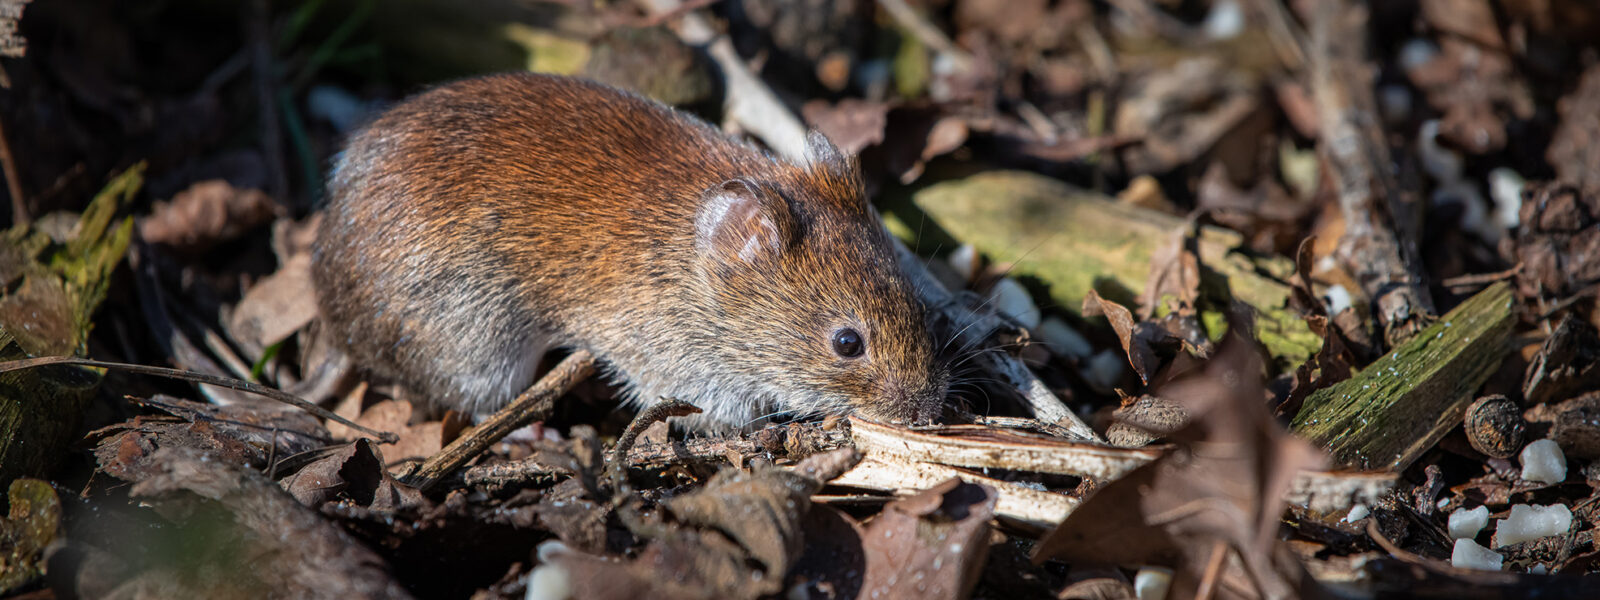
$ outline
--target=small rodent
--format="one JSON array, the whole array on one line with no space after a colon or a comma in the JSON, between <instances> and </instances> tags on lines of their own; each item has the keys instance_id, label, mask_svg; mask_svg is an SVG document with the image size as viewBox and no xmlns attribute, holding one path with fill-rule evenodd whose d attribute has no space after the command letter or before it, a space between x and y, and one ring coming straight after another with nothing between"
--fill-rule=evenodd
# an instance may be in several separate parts
<instances>
[{"instance_id":1,"label":"small rodent","mask_svg":"<svg viewBox=\"0 0 1600 600\"><path fill-rule=\"evenodd\" d=\"M315 245L313 273L325 326L356 365L400 384L440 406L478 414L498 409L532 383L543 350L559 346L588 348L635 403L671 397L698 405L711 422L738 427L774 415L836 414L853 411L878 420L925 423L939 416L948 386L948 367L939 359L920 300L897 264L893 246L866 200L857 165L816 132L809 139L810 166L793 165L730 138L693 117L628 92L577 79L517 72L449 83L403 101L354 134L337 160L328 185L329 203Z\"/></svg>"}]
</instances>

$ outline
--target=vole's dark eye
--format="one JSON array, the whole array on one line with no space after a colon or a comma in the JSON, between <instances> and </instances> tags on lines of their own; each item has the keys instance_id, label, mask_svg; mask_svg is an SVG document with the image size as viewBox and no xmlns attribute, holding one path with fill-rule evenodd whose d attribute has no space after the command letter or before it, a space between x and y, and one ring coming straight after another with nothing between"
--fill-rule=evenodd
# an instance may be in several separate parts
<instances>
[{"instance_id":1,"label":"vole's dark eye","mask_svg":"<svg viewBox=\"0 0 1600 600\"><path fill-rule=\"evenodd\" d=\"M864 350L864 342L861 336L856 330L849 328L843 328L834 332L832 341L833 348L838 355L845 358L855 358L861 356Z\"/></svg>"}]
</instances>

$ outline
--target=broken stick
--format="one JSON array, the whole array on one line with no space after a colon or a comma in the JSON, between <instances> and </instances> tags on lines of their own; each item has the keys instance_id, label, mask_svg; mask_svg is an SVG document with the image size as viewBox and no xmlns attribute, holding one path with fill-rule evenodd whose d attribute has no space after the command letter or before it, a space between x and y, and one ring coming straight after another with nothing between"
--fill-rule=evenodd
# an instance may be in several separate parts
<instances>
[{"instance_id":1,"label":"broken stick","mask_svg":"<svg viewBox=\"0 0 1600 600\"><path fill-rule=\"evenodd\" d=\"M1332 169L1346 228L1337 252L1342 262L1360 284L1372 304L1390 347L1397 346L1431 323L1436 313L1415 243L1415 219L1410 217L1419 201L1398 182L1373 95L1371 73L1362 56L1366 46L1366 9L1342 0L1318 3L1313 20L1313 33L1307 54L1310 58L1310 86L1321 122L1319 147Z\"/></svg>"},{"instance_id":2,"label":"broken stick","mask_svg":"<svg viewBox=\"0 0 1600 600\"><path fill-rule=\"evenodd\" d=\"M553 408L555 401L577 384L595 372L595 358L588 351L579 349L574 351L510 403L468 433L428 459L415 471L405 477L406 483L426 492L451 473L515 430L548 416Z\"/></svg>"}]
</instances>

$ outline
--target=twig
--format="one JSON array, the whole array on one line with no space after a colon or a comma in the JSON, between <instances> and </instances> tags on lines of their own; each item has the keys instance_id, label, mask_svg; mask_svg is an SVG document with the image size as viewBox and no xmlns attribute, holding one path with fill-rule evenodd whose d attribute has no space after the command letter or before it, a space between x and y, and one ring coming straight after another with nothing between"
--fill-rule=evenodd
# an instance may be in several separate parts
<instances>
[{"instance_id":1,"label":"twig","mask_svg":"<svg viewBox=\"0 0 1600 600\"><path fill-rule=\"evenodd\" d=\"M353 422L330 411L280 390L237 379L176 369L103 361L67 356L57 356L16 360L0 363L0 373L52 365L84 366L120 370L138 374L151 375L213 385L256 394L297 407L321 418L336 422L374 437L384 443L396 443L399 439L398 434L374 430Z\"/></svg>"},{"instance_id":2,"label":"twig","mask_svg":"<svg viewBox=\"0 0 1600 600\"><path fill-rule=\"evenodd\" d=\"M1406 195L1391 169L1391 156L1377 117L1369 72L1363 62L1365 9L1344 0L1317 3L1309 52L1311 88L1322 126L1319 146L1331 165L1346 226L1337 252L1372 302L1390 347L1399 344L1428 325L1436 315L1415 244L1414 225L1407 206L1415 206L1415 199Z\"/></svg>"},{"instance_id":3,"label":"twig","mask_svg":"<svg viewBox=\"0 0 1600 600\"><path fill-rule=\"evenodd\" d=\"M626 472L626 460L639 437L651 426L658 422L662 422L671 417L681 417L703 412L690 403L668 398L664 398L645 408L638 414L615 444L608 458L606 470L615 492L621 495L627 487Z\"/></svg>"},{"instance_id":4,"label":"twig","mask_svg":"<svg viewBox=\"0 0 1600 600\"><path fill-rule=\"evenodd\" d=\"M268 23L270 16L268 0L253 0L250 4L246 18L250 41L251 58L258 111L258 123L261 139L261 149L265 159L268 176L269 194L280 204L287 206L288 182L277 110L275 77Z\"/></svg>"},{"instance_id":5,"label":"twig","mask_svg":"<svg viewBox=\"0 0 1600 600\"><path fill-rule=\"evenodd\" d=\"M1514 266L1500 272L1467 274L1446 279L1441 282L1443 286L1450 289L1454 292L1460 289L1468 289L1479 288L1496 282L1513 278L1525 267L1524 263L1520 262Z\"/></svg>"},{"instance_id":6,"label":"twig","mask_svg":"<svg viewBox=\"0 0 1600 600\"><path fill-rule=\"evenodd\" d=\"M574 351L510 403L470 432L431 457L418 469L406 477L406 482L426 492L445 477L515 430L547 416L558 398L595 371L595 359L591 353L582 349Z\"/></svg>"},{"instance_id":7,"label":"twig","mask_svg":"<svg viewBox=\"0 0 1600 600\"><path fill-rule=\"evenodd\" d=\"M11 197L13 225L25 225L31 223L31 217L27 209L18 171L15 162L2 121L0 121L0 166L6 179L8 192Z\"/></svg>"},{"instance_id":8,"label":"twig","mask_svg":"<svg viewBox=\"0 0 1600 600\"><path fill-rule=\"evenodd\" d=\"M724 105L727 118L739 123L744 129L762 140L779 155L794 162L806 162L806 131L803 125L779 100L774 93L749 70L737 53L728 37L717 33L702 15L692 11L683 14L672 27L682 41L689 45L703 46L722 71L727 85ZM652 15L671 14L681 9L685 3L681 0L639 0Z\"/></svg>"},{"instance_id":9,"label":"twig","mask_svg":"<svg viewBox=\"0 0 1600 600\"><path fill-rule=\"evenodd\" d=\"M971 55L957 46L944 32L922 17L903 0L878 0L878 4L902 27L919 40L922 44L950 57L958 70L968 70L974 62Z\"/></svg>"}]
</instances>

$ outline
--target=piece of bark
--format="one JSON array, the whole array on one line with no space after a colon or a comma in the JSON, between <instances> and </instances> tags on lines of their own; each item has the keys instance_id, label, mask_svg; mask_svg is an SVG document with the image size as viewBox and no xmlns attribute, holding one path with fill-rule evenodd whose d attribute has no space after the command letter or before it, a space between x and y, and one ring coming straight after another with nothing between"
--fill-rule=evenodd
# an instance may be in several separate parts
<instances>
[{"instance_id":1,"label":"piece of bark","mask_svg":"<svg viewBox=\"0 0 1600 600\"><path fill-rule=\"evenodd\" d=\"M1114 301L1131 302L1146 288L1155 244L1186 224L1182 218L1116 203L1104 195L1079 189L1040 175L1025 172L993 171L934 185L919 191L914 198L917 207L951 235L978 248L996 262L1012 264L1011 274L1034 276L1044 281L1057 308L1077 313L1091 289ZM1241 301L1256 310L1256 332L1275 360L1288 369L1304 361L1321 347L1321 341L1292 310L1287 308L1294 263L1285 257L1249 257L1233 251L1245 243L1237 233L1217 227L1200 227L1197 247L1204 292L1217 283L1225 285L1231 300ZM1203 322L1221 322L1221 315L1202 311Z\"/></svg>"},{"instance_id":2,"label":"piece of bark","mask_svg":"<svg viewBox=\"0 0 1600 600\"><path fill-rule=\"evenodd\" d=\"M1312 394L1292 424L1296 433L1326 448L1337 462L1352 468L1402 470L1462 421L1463 414L1479 386L1493 373L1506 353L1505 343L1514 321L1510 286L1502 281L1480 292L1401 346L1377 360L1356 376Z\"/></svg>"},{"instance_id":3,"label":"piece of bark","mask_svg":"<svg viewBox=\"0 0 1600 600\"><path fill-rule=\"evenodd\" d=\"M1397 179L1372 90L1373 76L1365 58L1367 9L1343 0L1316 3L1308 52L1310 59L1310 86L1321 121L1319 147L1332 173L1346 227L1337 254L1372 303L1390 347L1399 345L1431 322L1437 312L1428 291L1419 252L1415 246L1417 195L1406 191Z\"/></svg>"}]
</instances>

